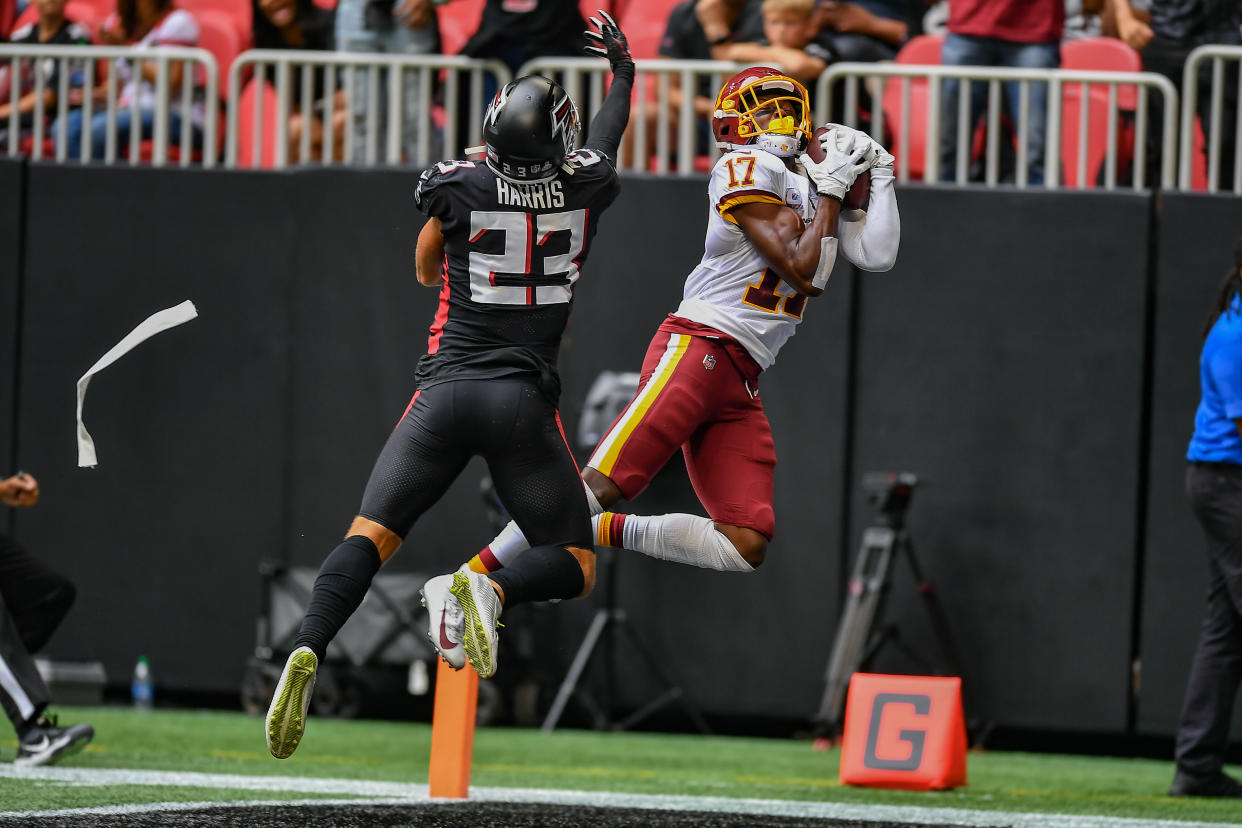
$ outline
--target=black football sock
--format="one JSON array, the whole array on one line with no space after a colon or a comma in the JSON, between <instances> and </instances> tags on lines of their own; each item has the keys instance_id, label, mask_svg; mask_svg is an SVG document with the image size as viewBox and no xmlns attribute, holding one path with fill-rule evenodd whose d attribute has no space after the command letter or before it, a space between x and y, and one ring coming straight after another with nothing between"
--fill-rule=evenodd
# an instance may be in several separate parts
<instances>
[{"instance_id":1,"label":"black football sock","mask_svg":"<svg viewBox=\"0 0 1242 828\"><path fill-rule=\"evenodd\" d=\"M504 605L506 609L524 602L577 598L581 593L585 582L581 566L575 556L564 547L554 546L538 546L525 551L515 561L487 576L504 591Z\"/></svg>"},{"instance_id":2,"label":"black football sock","mask_svg":"<svg viewBox=\"0 0 1242 828\"><path fill-rule=\"evenodd\" d=\"M307 610L293 647L308 646L322 662L328 645L353 613L361 604L371 583L381 564L378 549L368 537L354 534L341 542L324 561L316 578Z\"/></svg>"}]
</instances>

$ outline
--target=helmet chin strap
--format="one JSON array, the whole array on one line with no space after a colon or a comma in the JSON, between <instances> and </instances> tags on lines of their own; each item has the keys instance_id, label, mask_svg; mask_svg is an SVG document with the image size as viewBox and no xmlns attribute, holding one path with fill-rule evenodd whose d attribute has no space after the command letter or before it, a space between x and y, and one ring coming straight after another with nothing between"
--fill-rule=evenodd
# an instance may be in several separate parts
<instances>
[{"instance_id":1,"label":"helmet chin strap","mask_svg":"<svg viewBox=\"0 0 1242 828\"><path fill-rule=\"evenodd\" d=\"M779 157L786 158L797 156L801 152L802 144L796 131L789 134L764 133L756 136L754 146Z\"/></svg>"}]
</instances>

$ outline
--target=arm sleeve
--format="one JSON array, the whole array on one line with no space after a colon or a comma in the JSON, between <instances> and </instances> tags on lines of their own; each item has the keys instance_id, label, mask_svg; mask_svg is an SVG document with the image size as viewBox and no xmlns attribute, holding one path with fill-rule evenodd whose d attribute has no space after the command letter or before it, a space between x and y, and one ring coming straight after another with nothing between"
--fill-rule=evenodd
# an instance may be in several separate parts
<instances>
[{"instance_id":1,"label":"arm sleeve","mask_svg":"<svg viewBox=\"0 0 1242 828\"><path fill-rule=\"evenodd\" d=\"M900 218L895 195L893 174L890 169L872 168L870 202L866 211L857 210L842 212L839 226L840 250L848 260L864 270L882 272L891 269L895 263L900 241Z\"/></svg>"},{"instance_id":2,"label":"arm sleeve","mask_svg":"<svg viewBox=\"0 0 1242 828\"><path fill-rule=\"evenodd\" d=\"M1242 417L1242 342L1234 342L1217 349L1210 359L1208 366L1211 376L1224 407L1226 417L1236 420Z\"/></svg>"},{"instance_id":3,"label":"arm sleeve","mask_svg":"<svg viewBox=\"0 0 1242 828\"><path fill-rule=\"evenodd\" d=\"M615 164L621 139L629 120L631 93L634 77L634 64L630 62L619 67L614 72L612 84L598 112L591 121L590 136L585 145L588 148L598 151Z\"/></svg>"}]
</instances>

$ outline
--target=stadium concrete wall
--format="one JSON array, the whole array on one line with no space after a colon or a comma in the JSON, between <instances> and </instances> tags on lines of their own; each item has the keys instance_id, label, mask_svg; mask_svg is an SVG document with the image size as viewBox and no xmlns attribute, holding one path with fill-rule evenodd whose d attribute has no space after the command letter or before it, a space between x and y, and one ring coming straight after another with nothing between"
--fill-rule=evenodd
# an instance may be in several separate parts
<instances>
[{"instance_id":1,"label":"stadium concrete wall","mask_svg":"<svg viewBox=\"0 0 1242 828\"><path fill-rule=\"evenodd\" d=\"M816 711L848 569L870 510L856 483L864 471L901 468L927 476L909 515L917 552L941 595L966 662L973 714L1004 726L1119 733L1133 726L1130 670L1144 564L1152 568L1150 531L1170 507L1146 487L1158 446L1148 353L1160 350L1150 319L1161 319L1166 259L1149 260L1152 202L1141 195L1025 194L903 188L903 248L893 273L863 274L840 262L825 296L818 299L760 390L778 443L777 534L761 572L745 577L681 568L630 555L618 558L617 589L637 633L708 715L791 718ZM344 532L378 449L407 402L437 295L412 279L413 247L422 220L409 199L417 173L315 170L269 173L73 168L31 163L26 169L20 390L1 372L0 403L19 392L19 458L44 483L45 501L17 520L18 537L80 583L79 604L48 649L55 656L99 658L122 684L139 652L151 656L161 686L184 691L233 692L252 649L263 558L314 566ZM637 370L653 330L679 300L684 276L699 258L708 208L701 181L634 177L604 221L585 273L562 355L563 417L572 440L589 383L602 370ZM492 534L478 489L486 468L476 461L416 528L390 566L405 571L442 572L476 551ZM563 674L604 592L587 600L511 613L507 664L554 684ZM93 380L84 418L99 447L99 468L76 468L73 384L98 357L148 314L189 298L201 317L144 344ZM639 706L661 688L619 639L614 679L592 670L585 685L622 708ZM942 663L906 574L899 575L888 606L909 644L935 667ZM639 512L700 511L678 460L631 507ZM1233 202L1184 199L1228 226ZM910 670L916 661L890 646L876 666ZM1196 586L1170 612L1198 619ZM1197 532L1194 563L1175 573L1183 582L1201 578ZM1228 244L1210 266L1209 285L1222 268ZM1151 720L1151 732L1171 732L1168 716ZM18 290L0 271L0 296ZM1166 428L1189 433L1174 412Z\"/></svg>"}]
</instances>

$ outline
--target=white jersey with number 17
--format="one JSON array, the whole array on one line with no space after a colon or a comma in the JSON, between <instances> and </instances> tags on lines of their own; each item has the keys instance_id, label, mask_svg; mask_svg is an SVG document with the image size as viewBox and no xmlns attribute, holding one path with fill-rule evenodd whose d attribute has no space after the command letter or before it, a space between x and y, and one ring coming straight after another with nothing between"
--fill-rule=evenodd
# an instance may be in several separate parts
<instances>
[{"instance_id":1,"label":"white jersey with number 17","mask_svg":"<svg viewBox=\"0 0 1242 828\"><path fill-rule=\"evenodd\" d=\"M715 328L737 340L764 370L772 365L779 350L801 320L807 298L783 283L750 241L731 214L731 210L746 203L760 202L786 205L796 210L806 224L814 217L819 195L805 176L787 167L782 159L762 150L733 151L722 156L713 167L708 189L710 208L703 259L687 278L677 316Z\"/></svg>"}]
</instances>

